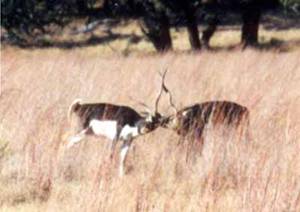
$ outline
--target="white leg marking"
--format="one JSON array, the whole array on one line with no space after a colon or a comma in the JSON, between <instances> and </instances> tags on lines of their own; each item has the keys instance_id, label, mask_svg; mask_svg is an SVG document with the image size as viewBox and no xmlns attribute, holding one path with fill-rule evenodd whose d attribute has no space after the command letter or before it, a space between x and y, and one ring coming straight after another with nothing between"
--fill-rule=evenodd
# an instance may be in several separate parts
<instances>
[{"instance_id":1,"label":"white leg marking","mask_svg":"<svg viewBox=\"0 0 300 212\"><path fill-rule=\"evenodd\" d=\"M120 153L120 160L119 175L120 177L124 176L124 169L126 157L129 149L130 144L126 144L122 146Z\"/></svg>"},{"instance_id":2,"label":"white leg marking","mask_svg":"<svg viewBox=\"0 0 300 212\"><path fill-rule=\"evenodd\" d=\"M111 140L115 139L117 134L117 122L115 121L108 120L102 121L94 119L95 120L91 120L90 125L89 125L92 129L95 135L101 135L106 137L110 139Z\"/></svg>"},{"instance_id":3,"label":"white leg marking","mask_svg":"<svg viewBox=\"0 0 300 212\"><path fill-rule=\"evenodd\" d=\"M85 133L86 133L88 129L85 129L83 130L78 134L74 136L69 139L69 144L68 142L67 148L70 148L75 144L79 142L85 137Z\"/></svg>"},{"instance_id":4,"label":"white leg marking","mask_svg":"<svg viewBox=\"0 0 300 212\"><path fill-rule=\"evenodd\" d=\"M125 125L122 129L120 135L120 139L127 140L131 138L133 138L139 135L138 131L138 127L137 126L133 126L133 127L129 125Z\"/></svg>"}]
</instances>

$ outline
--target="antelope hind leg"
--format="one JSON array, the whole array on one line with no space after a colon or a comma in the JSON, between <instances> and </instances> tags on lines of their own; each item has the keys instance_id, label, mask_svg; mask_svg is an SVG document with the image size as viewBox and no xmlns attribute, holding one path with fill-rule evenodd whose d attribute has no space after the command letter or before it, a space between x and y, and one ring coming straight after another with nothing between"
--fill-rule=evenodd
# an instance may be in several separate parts
<instances>
[{"instance_id":1,"label":"antelope hind leg","mask_svg":"<svg viewBox=\"0 0 300 212\"><path fill-rule=\"evenodd\" d=\"M67 145L67 148L70 148L75 144L79 142L85 137L87 132L88 132L89 129L86 129L82 130L79 134L75 135L70 138L69 137L69 141Z\"/></svg>"}]
</instances>

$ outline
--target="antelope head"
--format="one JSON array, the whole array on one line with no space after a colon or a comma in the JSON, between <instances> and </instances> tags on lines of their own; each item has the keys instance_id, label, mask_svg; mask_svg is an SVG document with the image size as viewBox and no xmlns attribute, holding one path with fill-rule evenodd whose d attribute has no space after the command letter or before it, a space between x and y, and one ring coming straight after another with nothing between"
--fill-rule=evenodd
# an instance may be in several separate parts
<instances>
[{"instance_id":1,"label":"antelope head","mask_svg":"<svg viewBox=\"0 0 300 212\"><path fill-rule=\"evenodd\" d=\"M166 71L162 74L160 74L162 78L162 82L160 90L157 97L156 96L155 104L155 108L153 112L145 103L139 102L138 103L144 107L145 107L146 111L144 111L141 113L144 118L142 122L144 122L143 125L143 127L141 129L141 133L144 134L148 133L148 132L152 131L158 127L162 125L161 124L165 118L158 112L159 100L160 102L161 96L162 94L165 89L164 81L166 73Z\"/></svg>"}]
</instances>

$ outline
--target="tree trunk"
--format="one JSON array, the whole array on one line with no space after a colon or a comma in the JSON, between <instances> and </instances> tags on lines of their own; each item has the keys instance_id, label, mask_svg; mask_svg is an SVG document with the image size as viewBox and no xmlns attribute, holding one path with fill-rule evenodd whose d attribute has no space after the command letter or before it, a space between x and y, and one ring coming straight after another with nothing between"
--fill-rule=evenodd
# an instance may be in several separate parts
<instances>
[{"instance_id":1,"label":"tree trunk","mask_svg":"<svg viewBox=\"0 0 300 212\"><path fill-rule=\"evenodd\" d=\"M156 44L154 44L156 48L157 51L161 52L168 51L172 49L172 41L170 31L170 26L168 18L165 16L163 16L160 21L160 27L158 36Z\"/></svg>"},{"instance_id":2,"label":"tree trunk","mask_svg":"<svg viewBox=\"0 0 300 212\"><path fill-rule=\"evenodd\" d=\"M202 40L204 47L208 49L210 47L209 43L212 36L216 30L217 28L217 22L212 22L208 24L208 26L204 29L201 40Z\"/></svg>"},{"instance_id":3,"label":"tree trunk","mask_svg":"<svg viewBox=\"0 0 300 212\"><path fill-rule=\"evenodd\" d=\"M243 21L242 31L241 42L244 47L249 46L255 46L258 42L259 23L261 15L261 12L259 8L255 8L257 9L253 9L245 11L244 11L242 15Z\"/></svg>"},{"instance_id":4,"label":"tree trunk","mask_svg":"<svg viewBox=\"0 0 300 212\"><path fill-rule=\"evenodd\" d=\"M193 50L200 50L201 46L201 45L199 37L199 32L196 24L192 23L190 24L188 24L187 29L188 29L189 39L190 44Z\"/></svg>"},{"instance_id":5,"label":"tree trunk","mask_svg":"<svg viewBox=\"0 0 300 212\"><path fill-rule=\"evenodd\" d=\"M199 38L199 34L197 21L194 9L189 7L190 6L186 4L188 3L185 3L181 5L183 6L187 22L187 28L189 37L189 41L192 49L195 50L200 50L201 46L201 43Z\"/></svg>"},{"instance_id":6,"label":"tree trunk","mask_svg":"<svg viewBox=\"0 0 300 212\"><path fill-rule=\"evenodd\" d=\"M172 49L172 41L170 31L170 26L168 18L165 14L161 14L159 18L155 18L155 20L151 19L153 20L147 19L149 18L144 19L144 27L142 26L141 28L143 32L148 38L152 43L155 48L158 52L163 52L168 51Z\"/></svg>"}]
</instances>

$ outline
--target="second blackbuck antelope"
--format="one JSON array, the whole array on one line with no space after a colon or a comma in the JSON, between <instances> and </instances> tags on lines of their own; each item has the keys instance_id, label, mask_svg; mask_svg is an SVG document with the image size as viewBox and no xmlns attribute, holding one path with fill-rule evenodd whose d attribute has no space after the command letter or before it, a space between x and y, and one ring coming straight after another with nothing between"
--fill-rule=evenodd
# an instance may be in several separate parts
<instances>
[{"instance_id":1,"label":"second blackbuck antelope","mask_svg":"<svg viewBox=\"0 0 300 212\"><path fill-rule=\"evenodd\" d=\"M155 112L148 111L140 114L130 107L126 106L107 103L82 103L82 101L78 99L73 102L69 107L68 116L69 122L74 121L71 119L75 118L75 128L76 134L71 137L67 146L69 148L83 139L86 135L103 136L111 140L111 155L113 155L114 149L118 140L124 141L120 152L120 159L119 174L121 177L124 173L124 166L127 154L133 139L141 135L147 134L160 126L162 116L157 111L158 105L163 89L162 87L161 89L155 103Z\"/></svg>"},{"instance_id":2,"label":"second blackbuck antelope","mask_svg":"<svg viewBox=\"0 0 300 212\"><path fill-rule=\"evenodd\" d=\"M228 101L209 101L207 102L201 103L186 107L178 111L174 114L165 118L162 122L162 127L170 128L176 131L179 135L183 136L192 135L196 139L201 138L205 127L210 124L214 127L223 125L224 127L240 128L243 133L245 128L247 128L249 123L249 112L247 108L236 103Z\"/></svg>"},{"instance_id":3,"label":"second blackbuck antelope","mask_svg":"<svg viewBox=\"0 0 300 212\"><path fill-rule=\"evenodd\" d=\"M203 132L206 127L210 126L214 128L222 127L226 132L232 131L239 138L245 138L245 136L248 136L249 120L249 110L245 107L234 102L226 101L209 101L202 103L198 103L191 106L188 106L182 109L178 110L177 109L173 102L171 93L168 89L163 82L163 88L165 92L169 95L169 100L171 107L174 109L175 113L169 116L165 116L162 120L161 125L162 127L174 130L177 134L181 136L197 142L200 144L201 152L203 145Z\"/></svg>"}]
</instances>

